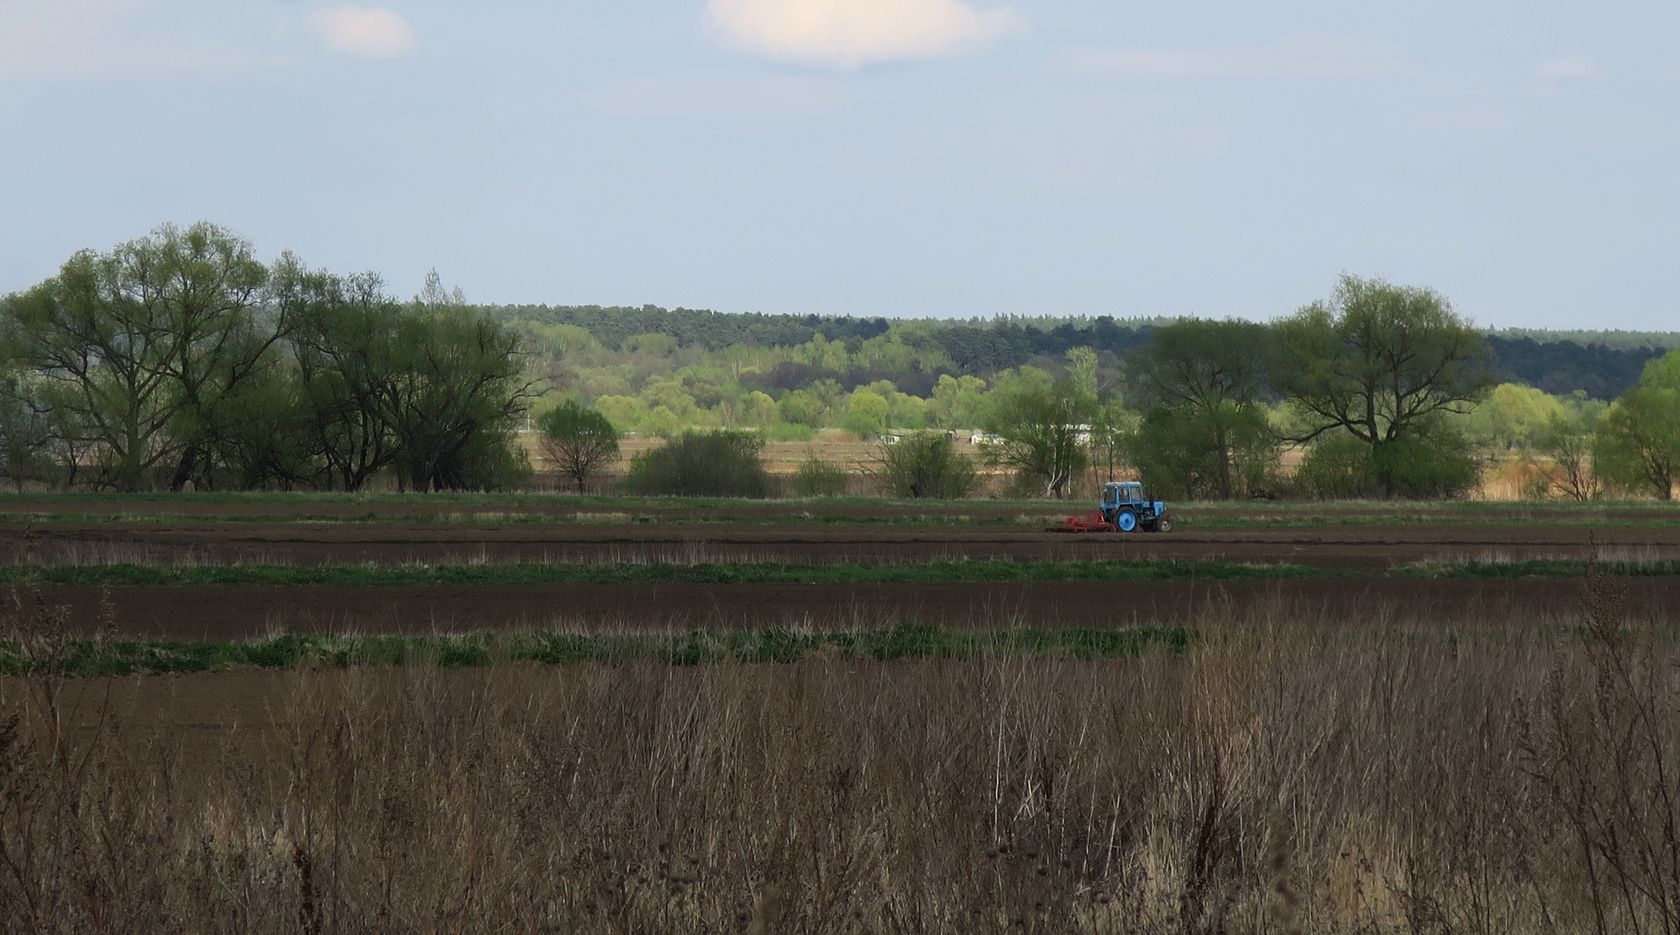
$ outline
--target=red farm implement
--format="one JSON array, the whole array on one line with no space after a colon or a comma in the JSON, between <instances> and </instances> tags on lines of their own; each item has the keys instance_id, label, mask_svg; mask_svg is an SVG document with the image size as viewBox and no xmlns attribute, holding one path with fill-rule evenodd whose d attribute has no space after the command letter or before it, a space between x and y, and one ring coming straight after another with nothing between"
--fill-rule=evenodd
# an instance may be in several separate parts
<instances>
[{"instance_id":1,"label":"red farm implement","mask_svg":"<svg viewBox=\"0 0 1680 935\"><path fill-rule=\"evenodd\" d=\"M1115 525L1104 518L1100 512L1086 517L1080 517L1070 516L1065 518L1062 524L1048 527L1047 531L1051 532L1081 534L1086 533L1113 533L1118 531Z\"/></svg>"}]
</instances>

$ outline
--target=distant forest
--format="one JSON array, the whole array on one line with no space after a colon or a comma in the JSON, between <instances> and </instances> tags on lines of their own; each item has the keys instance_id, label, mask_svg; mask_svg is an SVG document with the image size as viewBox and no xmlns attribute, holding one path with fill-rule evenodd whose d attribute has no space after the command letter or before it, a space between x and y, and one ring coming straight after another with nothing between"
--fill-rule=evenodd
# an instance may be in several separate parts
<instances>
[{"instance_id":1,"label":"distant forest","mask_svg":"<svg viewBox=\"0 0 1680 935\"><path fill-rule=\"evenodd\" d=\"M730 348L765 348L802 346L817 337L854 346L894 331L911 343L938 349L949 362L948 374L989 378L1005 370L1045 360L1060 360L1074 347L1091 347L1116 362L1149 343L1156 329L1172 318L1057 318L1001 317L993 319L946 320L721 312L652 306L518 306L486 306L492 316L519 325L540 339L547 325L582 328L605 349L624 349L634 338L650 334L669 335L678 347L717 352ZM1525 384L1560 397L1580 393L1592 399L1611 400L1637 383L1646 362L1680 346L1680 332L1500 330L1487 333L1495 381ZM890 373L862 366L843 373L789 373L774 381L792 388L818 376L832 377L848 390L879 380L892 380L900 391L926 397L941 374L917 369L912 370Z\"/></svg>"}]
</instances>

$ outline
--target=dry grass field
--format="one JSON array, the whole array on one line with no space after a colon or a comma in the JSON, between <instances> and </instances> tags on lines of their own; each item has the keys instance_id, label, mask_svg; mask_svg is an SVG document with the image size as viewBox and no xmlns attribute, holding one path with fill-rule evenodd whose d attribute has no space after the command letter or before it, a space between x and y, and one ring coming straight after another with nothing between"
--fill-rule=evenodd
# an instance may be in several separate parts
<instances>
[{"instance_id":1,"label":"dry grass field","mask_svg":"<svg viewBox=\"0 0 1680 935\"><path fill-rule=\"evenodd\" d=\"M1172 535L1069 538L1042 531L1054 505L680 502L609 498L11 498L0 531L6 575L0 682L0 930L326 932L1680 932L1680 576L1680 513L1653 503L1576 508L1481 504L1186 507ZM604 641L757 631L791 652L557 660L508 654L486 633ZM262 654L322 630L402 640L486 640L476 655L422 649L396 657ZM829 632L917 637L891 653L811 638ZM1184 639L1104 643L1100 635L1149 629ZM1007 641L950 643L962 633L1012 635ZM994 566L1027 571L986 581Z\"/></svg>"}]
</instances>

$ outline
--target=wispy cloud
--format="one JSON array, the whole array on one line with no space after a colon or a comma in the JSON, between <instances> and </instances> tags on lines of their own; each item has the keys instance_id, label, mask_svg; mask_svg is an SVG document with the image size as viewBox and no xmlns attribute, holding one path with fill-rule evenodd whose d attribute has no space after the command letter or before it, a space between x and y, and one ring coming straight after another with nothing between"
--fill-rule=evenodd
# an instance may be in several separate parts
<instances>
[{"instance_id":1,"label":"wispy cloud","mask_svg":"<svg viewBox=\"0 0 1680 935\"><path fill-rule=\"evenodd\" d=\"M1115 49L1077 53L1068 60L1073 67L1087 71L1155 77L1320 77L1343 78L1387 75L1405 72L1411 67L1401 49L1390 43L1341 37L1302 35L1251 46L1192 50Z\"/></svg>"},{"instance_id":2,"label":"wispy cloud","mask_svg":"<svg viewBox=\"0 0 1680 935\"><path fill-rule=\"evenodd\" d=\"M308 15L307 21L330 49L352 55L371 58L394 58L409 54L417 48L418 40L412 28L401 15L385 7L342 6L320 9Z\"/></svg>"},{"instance_id":3,"label":"wispy cloud","mask_svg":"<svg viewBox=\"0 0 1680 935\"><path fill-rule=\"evenodd\" d=\"M985 47L1017 26L1020 20L1009 9L982 9L961 0L709 0L705 15L707 30L722 43L775 60L806 65L850 69L873 63L941 58Z\"/></svg>"},{"instance_id":4,"label":"wispy cloud","mask_svg":"<svg viewBox=\"0 0 1680 935\"><path fill-rule=\"evenodd\" d=\"M1571 53L1546 60L1536 65L1534 71L1535 77L1563 80L1578 80L1602 78L1607 76L1607 72L1595 59L1580 53Z\"/></svg>"},{"instance_id":5,"label":"wispy cloud","mask_svg":"<svg viewBox=\"0 0 1680 935\"><path fill-rule=\"evenodd\" d=\"M144 26L160 4L154 0L5 0L0 3L0 80L71 80L150 77L263 66L277 62L277 58L204 38L184 37L176 33L147 35Z\"/></svg>"},{"instance_id":6,"label":"wispy cloud","mask_svg":"<svg viewBox=\"0 0 1680 935\"><path fill-rule=\"evenodd\" d=\"M691 74L671 79L635 79L598 87L574 95L572 100L594 111L623 117L699 119L726 118L770 118L795 117L833 106L846 98L844 84L835 77L816 74L781 73L748 77L735 75Z\"/></svg>"}]
</instances>

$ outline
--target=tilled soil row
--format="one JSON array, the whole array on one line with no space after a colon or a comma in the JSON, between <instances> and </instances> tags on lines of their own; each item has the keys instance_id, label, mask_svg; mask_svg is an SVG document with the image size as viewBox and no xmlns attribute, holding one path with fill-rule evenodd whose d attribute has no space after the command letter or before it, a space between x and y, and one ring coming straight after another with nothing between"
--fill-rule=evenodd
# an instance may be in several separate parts
<instances>
[{"instance_id":1,"label":"tilled soil row","mask_svg":"<svg viewBox=\"0 0 1680 935\"><path fill-rule=\"evenodd\" d=\"M1065 535L1030 529L895 527L865 528L666 525L504 525L302 524L162 526L83 524L32 527L0 526L0 562L12 564L310 564L403 563L451 564L528 562L589 563L721 563L736 562L873 563L960 560L1214 559L1260 563L1295 563L1363 573L1382 573L1395 567L1431 559L1581 557L1596 547L1605 556L1655 559L1680 557L1680 528L1611 526L1447 525L1428 527L1338 527L1311 529L1187 530L1164 534Z\"/></svg>"},{"instance_id":2,"label":"tilled soil row","mask_svg":"<svg viewBox=\"0 0 1680 935\"><path fill-rule=\"evenodd\" d=\"M193 639L235 639L284 632L344 632L418 633L516 628L613 629L801 626L830 629L916 623L955 627L1108 627L1159 624L1206 624L1220 621L1311 620L1365 627L1389 618L1460 625L1518 621L1542 626L1578 616L1583 597L1581 582L1572 579L1450 580L1352 578L1210 582L802 585L618 585L359 587L197 586L43 587L45 602L66 608L71 631L91 635L103 625L102 602L109 600L120 635ZM1627 578L1632 610L1670 620L1680 609L1680 578Z\"/></svg>"}]
</instances>

